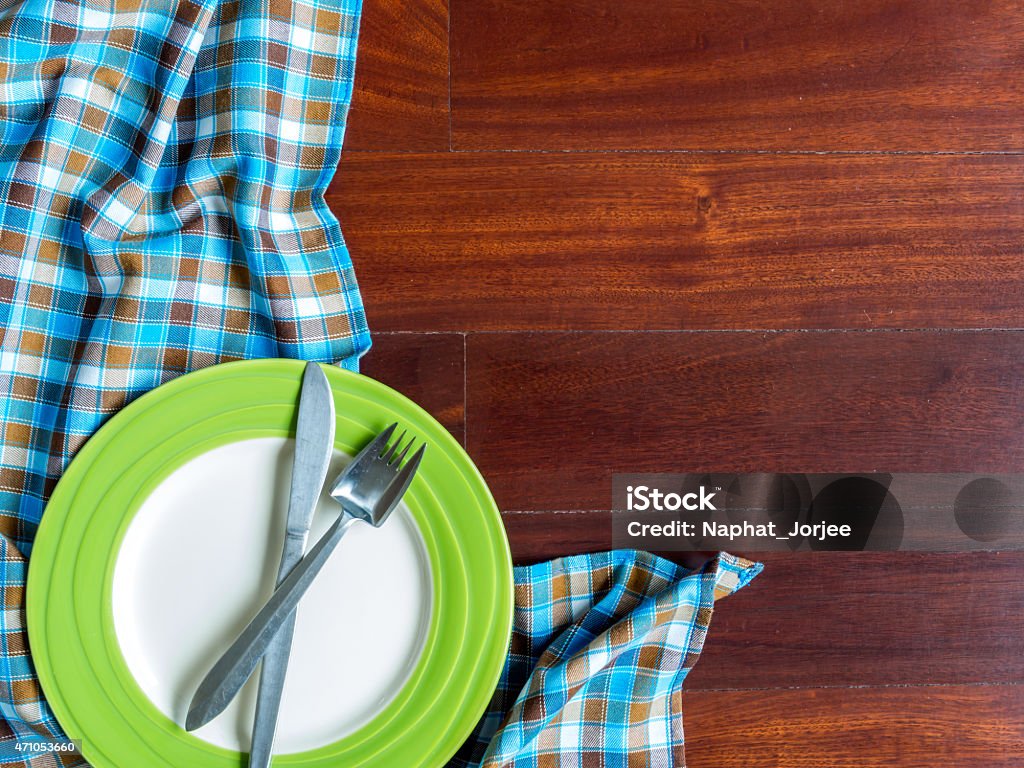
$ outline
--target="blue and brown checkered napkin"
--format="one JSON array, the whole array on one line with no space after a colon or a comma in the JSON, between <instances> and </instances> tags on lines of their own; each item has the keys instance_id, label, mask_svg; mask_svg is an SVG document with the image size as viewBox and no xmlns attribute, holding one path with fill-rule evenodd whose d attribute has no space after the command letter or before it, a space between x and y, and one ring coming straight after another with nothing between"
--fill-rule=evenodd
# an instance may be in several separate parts
<instances>
[{"instance_id":1,"label":"blue and brown checkered napkin","mask_svg":"<svg viewBox=\"0 0 1024 768\"><path fill-rule=\"evenodd\" d=\"M0 531L27 554L46 499L71 456L108 416L139 394L188 371L230 359L286 357L353 364L369 345L363 309L338 223L322 198L339 160L353 78L360 0L0 0L0 409Z\"/></svg>"},{"instance_id":2,"label":"blue and brown checkered napkin","mask_svg":"<svg viewBox=\"0 0 1024 768\"><path fill-rule=\"evenodd\" d=\"M761 571L761 565L722 553L695 573L650 554L636 551L618 551L570 557L515 570L516 606L510 653L492 702L474 734L448 768L680 768L685 764L681 688L704 645L715 600L742 588Z\"/></svg>"},{"instance_id":3,"label":"blue and brown checkered napkin","mask_svg":"<svg viewBox=\"0 0 1024 768\"><path fill-rule=\"evenodd\" d=\"M0 592L3 596L3 618L0 624L0 716L0 764L31 766L37 768L87 765L75 754L51 754L41 751L35 755L27 750L33 747L45 750L65 739L42 696L41 690L30 661L25 628L24 602L27 568L26 561L6 537L0 536Z\"/></svg>"}]
</instances>

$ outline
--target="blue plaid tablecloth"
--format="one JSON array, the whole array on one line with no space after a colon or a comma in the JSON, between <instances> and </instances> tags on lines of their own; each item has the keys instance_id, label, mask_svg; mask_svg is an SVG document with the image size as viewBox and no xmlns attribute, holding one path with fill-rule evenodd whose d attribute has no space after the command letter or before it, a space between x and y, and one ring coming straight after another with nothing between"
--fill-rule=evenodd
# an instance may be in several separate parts
<instances>
[{"instance_id":1,"label":"blue plaid tablecloth","mask_svg":"<svg viewBox=\"0 0 1024 768\"><path fill-rule=\"evenodd\" d=\"M0 447L0 531L27 554L46 499L71 456L105 419L137 395L187 371L230 360L258 357L291 357L352 365L370 345L363 309L341 230L322 197L339 161L353 79L360 1L349 0L0 0L0 397L3 425Z\"/></svg>"},{"instance_id":2,"label":"blue plaid tablecloth","mask_svg":"<svg viewBox=\"0 0 1024 768\"><path fill-rule=\"evenodd\" d=\"M685 764L681 686L704 646L716 601L747 585L763 566L723 552L694 572L651 554L629 550L580 555L515 569L515 609L511 647L496 692L479 726L447 768L682 768Z\"/></svg>"}]
</instances>

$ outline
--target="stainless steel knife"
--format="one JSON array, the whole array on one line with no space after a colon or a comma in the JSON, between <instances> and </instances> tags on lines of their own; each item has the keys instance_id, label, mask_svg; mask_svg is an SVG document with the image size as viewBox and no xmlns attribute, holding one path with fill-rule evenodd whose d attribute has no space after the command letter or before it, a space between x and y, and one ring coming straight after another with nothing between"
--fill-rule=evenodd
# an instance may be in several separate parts
<instances>
[{"instance_id":1,"label":"stainless steel knife","mask_svg":"<svg viewBox=\"0 0 1024 768\"><path fill-rule=\"evenodd\" d=\"M379 528L398 504L416 474L426 448L425 443L403 464L404 458L412 444L412 437L400 451L399 440L389 447L387 443L397 425L393 424L380 433L343 470L333 485L331 495L341 506L342 510L335 522L279 585L271 597L202 680L194 696L186 718L186 730L195 730L221 713L249 678L302 598L352 523L358 520Z\"/></svg>"},{"instance_id":2,"label":"stainless steel knife","mask_svg":"<svg viewBox=\"0 0 1024 768\"><path fill-rule=\"evenodd\" d=\"M335 426L334 402L328 379L318 364L308 362L304 370L299 404L291 482L286 525L286 535L277 581L279 585L302 558L305 550L307 537L332 456ZM264 655L261 670L249 762L250 768L266 768L270 766L278 716L294 630L295 616L293 611Z\"/></svg>"}]
</instances>

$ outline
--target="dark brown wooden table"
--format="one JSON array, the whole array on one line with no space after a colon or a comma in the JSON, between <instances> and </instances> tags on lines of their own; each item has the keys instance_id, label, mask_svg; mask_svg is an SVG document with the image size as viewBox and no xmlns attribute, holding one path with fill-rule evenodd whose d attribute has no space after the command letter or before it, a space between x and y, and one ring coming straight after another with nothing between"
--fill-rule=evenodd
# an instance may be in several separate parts
<instances>
[{"instance_id":1,"label":"dark brown wooden table","mask_svg":"<svg viewBox=\"0 0 1024 768\"><path fill-rule=\"evenodd\" d=\"M1007 0L831 3L715 1L366 0L354 101L342 166L328 196L350 244L375 341L363 369L420 401L462 440L493 488L518 562L609 547L610 478L615 471L1024 471L1024 8ZM718 606L706 650L685 688L687 751L690 768L1024 766L1024 552L771 555L756 583Z\"/></svg>"}]
</instances>

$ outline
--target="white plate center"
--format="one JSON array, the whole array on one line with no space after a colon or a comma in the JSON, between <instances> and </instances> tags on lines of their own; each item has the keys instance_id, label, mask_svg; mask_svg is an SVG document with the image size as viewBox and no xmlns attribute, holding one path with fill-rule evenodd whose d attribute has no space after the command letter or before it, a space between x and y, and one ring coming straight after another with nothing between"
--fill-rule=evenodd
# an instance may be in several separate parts
<instances>
[{"instance_id":1,"label":"white plate center","mask_svg":"<svg viewBox=\"0 0 1024 768\"><path fill-rule=\"evenodd\" d=\"M113 588L113 617L118 642L131 673L156 707L182 725L192 696L202 678L272 592L282 548L294 441L277 437L239 441L207 452L177 469L143 503L127 531L117 559ZM355 522L300 603L275 745L276 754L303 751L332 743L370 721L400 690L417 663L429 625L432 588L429 563L418 527L403 503L380 529ZM222 715L194 733L199 737L227 749L248 752L256 695L256 673ZM325 494L320 501L310 535L310 546L335 519L341 508ZM349 459L338 452L328 475L328 484Z\"/></svg>"}]
</instances>

